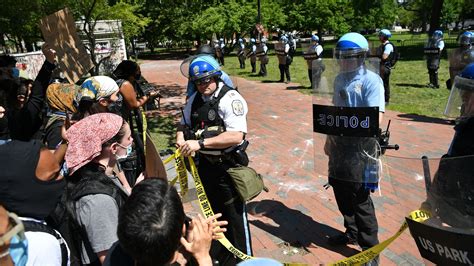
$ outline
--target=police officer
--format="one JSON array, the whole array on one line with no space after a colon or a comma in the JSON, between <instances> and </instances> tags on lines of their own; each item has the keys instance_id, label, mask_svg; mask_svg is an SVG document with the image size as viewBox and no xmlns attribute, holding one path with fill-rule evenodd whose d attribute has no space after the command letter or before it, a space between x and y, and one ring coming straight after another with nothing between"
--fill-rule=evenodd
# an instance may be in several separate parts
<instances>
[{"instance_id":1,"label":"police officer","mask_svg":"<svg viewBox=\"0 0 474 266\"><path fill-rule=\"evenodd\" d=\"M246 58L245 51L245 47L244 40L241 38L239 38L238 43L238 49L237 53L240 65L240 69L245 69L245 62Z\"/></svg>"},{"instance_id":2,"label":"police officer","mask_svg":"<svg viewBox=\"0 0 474 266\"><path fill-rule=\"evenodd\" d=\"M221 56L222 57L218 58L219 62L223 67L224 65L224 61L225 47L225 43L223 38L220 38L219 41L219 47L221 51Z\"/></svg>"},{"instance_id":3,"label":"police officer","mask_svg":"<svg viewBox=\"0 0 474 266\"><path fill-rule=\"evenodd\" d=\"M433 32L431 37L428 41L427 48L426 46L425 52L427 59L427 65L430 81L427 87L434 88L439 88L438 76L438 72L442 50L444 49L443 33L440 29Z\"/></svg>"},{"instance_id":4,"label":"police officer","mask_svg":"<svg viewBox=\"0 0 474 266\"><path fill-rule=\"evenodd\" d=\"M311 87L314 88L313 87L314 82L318 87L319 85L323 68L322 62L321 55L323 51L323 47L319 44L319 38L317 35L313 34L311 37L311 45L306 53L307 57L306 59L308 68L308 76L311 83ZM314 75L314 79L313 81L313 77Z\"/></svg>"},{"instance_id":5,"label":"police officer","mask_svg":"<svg viewBox=\"0 0 474 266\"><path fill-rule=\"evenodd\" d=\"M267 71L266 66L268 63L269 58L268 57L268 48L266 44L267 39L264 37L261 39L261 43L257 53L258 58L259 56L260 64L260 68L259 75L265 77L267 76Z\"/></svg>"},{"instance_id":6,"label":"police officer","mask_svg":"<svg viewBox=\"0 0 474 266\"><path fill-rule=\"evenodd\" d=\"M375 189L379 181L372 176L377 175L379 161L375 159L377 143L375 138L351 137L344 137L328 135L324 149L329 158L328 171L329 183L333 188L338 207L344 219L345 233L333 236L328 239L329 244L334 245L359 244L363 250L369 249L379 243L378 238L378 226L373 203L370 196L371 190ZM360 33L347 33L338 40L335 50L335 54L340 70L334 81L334 95L333 102L335 106L348 107L378 107L379 113L379 122L381 122L385 108L383 83L379 75L369 70L364 63L369 48L367 40ZM373 261L371 261L370 265L377 265L378 257Z\"/></svg>"},{"instance_id":7,"label":"police officer","mask_svg":"<svg viewBox=\"0 0 474 266\"><path fill-rule=\"evenodd\" d=\"M455 77L449 99L446 106L445 115L451 117L456 117L455 133L448 151L443 157L440 162L438 170L433 180L432 186L429 191L428 198L432 212L436 216L444 223L446 223L453 227L464 228L468 229L470 234L474 225L474 184L472 179L474 171L474 76L474 63L470 63Z\"/></svg>"},{"instance_id":8,"label":"police officer","mask_svg":"<svg viewBox=\"0 0 474 266\"><path fill-rule=\"evenodd\" d=\"M215 57L218 61L220 65L222 65L223 51L222 52L221 46L219 40L215 39L217 40L214 40L214 47L215 53Z\"/></svg>"},{"instance_id":9,"label":"police officer","mask_svg":"<svg viewBox=\"0 0 474 266\"><path fill-rule=\"evenodd\" d=\"M256 73L256 62L257 58L256 53L257 48L256 46L256 42L255 38L251 38L250 41L250 50L247 56L248 57L250 57L250 61L251 63L252 69L251 73Z\"/></svg>"},{"instance_id":10,"label":"police officer","mask_svg":"<svg viewBox=\"0 0 474 266\"><path fill-rule=\"evenodd\" d=\"M279 62L280 78L281 79L277 82L284 82L284 75L286 74L287 83L291 82L289 67L292 62L292 58L290 54L290 47L288 38L284 35L280 38L280 43L284 44L284 48L285 64L282 64L282 62Z\"/></svg>"},{"instance_id":11,"label":"police officer","mask_svg":"<svg viewBox=\"0 0 474 266\"><path fill-rule=\"evenodd\" d=\"M218 64L212 57L203 56L195 59L191 62L189 69L189 79L195 84L197 91L189 99L184 109L184 116L181 121L181 125L177 133L177 145L182 153L187 156L197 153L199 157L198 170L208 197L214 212L223 214L222 219L228 221L226 236L235 247L250 256L252 252L245 202L241 201L226 169L236 166L232 159L233 153L227 153L228 148L241 145L244 141L247 130L246 116L248 111L247 104L243 97L234 89L224 84L220 78L221 72ZM233 255L217 242L211 248L211 256L218 260L220 265L236 265L236 260Z\"/></svg>"},{"instance_id":12,"label":"police officer","mask_svg":"<svg viewBox=\"0 0 474 266\"><path fill-rule=\"evenodd\" d=\"M383 81L385 92L385 103L388 104L390 99L390 87L389 80L391 72L392 67L391 63L394 56L394 46L389 42L389 38L392 36L390 31L387 29L382 29L379 33L379 39L381 43L378 50L378 56L380 59L380 66L379 73Z\"/></svg>"},{"instance_id":13,"label":"police officer","mask_svg":"<svg viewBox=\"0 0 474 266\"><path fill-rule=\"evenodd\" d=\"M474 62L474 49L472 46L472 42L474 35L472 32L467 31L459 36L459 47L455 49L450 53L449 58L449 69L450 79L446 83L448 89L451 89L451 85L454 80L455 76L457 76L469 63Z\"/></svg>"}]
</instances>

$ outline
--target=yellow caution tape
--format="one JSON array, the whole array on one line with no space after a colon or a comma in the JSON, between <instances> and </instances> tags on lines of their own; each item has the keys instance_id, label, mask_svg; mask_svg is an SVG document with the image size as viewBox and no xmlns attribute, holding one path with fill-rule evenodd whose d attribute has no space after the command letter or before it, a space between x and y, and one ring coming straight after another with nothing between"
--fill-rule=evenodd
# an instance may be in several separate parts
<instances>
[{"instance_id":1,"label":"yellow caution tape","mask_svg":"<svg viewBox=\"0 0 474 266\"><path fill-rule=\"evenodd\" d=\"M340 265L358 265L366 263L372 260L377 256L389 245L405 231L408 226L405 220L399 229L393 236L382 242L377 245L348 258L329 264L331 266L335 265L339 266ZM423 222L428 219L431 215L427 212L422 210L415 210L409 214L410 219L414 220L418 222Z\"/></svg>"},{"instance_id":2,"label":"yellow caution tape","mask_svg":"<svg viewBox=\"0 0 474 266\"><path fill-rule=\"evenodd\" d=\"M142 117L142 122L143 126L142 130L143 141L144 153L146 156L146 141L147 135L146 137L147 127L147 121L145 113L143 108L141 107L140 106L138 111L141 113Z\"/></svg>"},{"instance_id":3,"label":"yellow caution tape","mask_svg":"<svg viewBox=\"0 0 474 266\"><path fill-rule=\"evenodd\" d=\"M348 258L328 264L332 266L347 265L358 265L366 263L372 260L377 256L389 245L405 231L408 226L406 220L393 236L373 247ZM191 171L195 184L197 196L201 210L205 218L212 217L214 213L207 197L196 167L192 157L188 157ZM235 248L226 237L223 233L223 238L217 240L226 248L226 249L241 260L247 260L255 258L255 257L250 256ZM429 218L430 216L429 212L422 210L416 210L409 213L409 218L418 222L423 222ZM176 153L165 160L164 164L168 163L173 159L178 160L183 157L179 150L176 150ZM294 263L282 263L286 266L302 266L308 264ZM179 174L171 182L175 183L179 176ZM183 162L179 167L186 169ZM177 168L178 173L180 172Z\"/></svg>"},{"instance_id":4,"label":"yellow caution tape","mask_svg":"<svg viewBox=\"0 0 474 266\"><path fill-rule=\"evenodd\" d=\"M177 174L177 177L179 181L180 185L180 193L181 197L184 197L188 191L188 185L187 172L185 164L183 155L179 153L180 154L176 153L175 158L175 166Z\"/></svg>"}]
</instances>

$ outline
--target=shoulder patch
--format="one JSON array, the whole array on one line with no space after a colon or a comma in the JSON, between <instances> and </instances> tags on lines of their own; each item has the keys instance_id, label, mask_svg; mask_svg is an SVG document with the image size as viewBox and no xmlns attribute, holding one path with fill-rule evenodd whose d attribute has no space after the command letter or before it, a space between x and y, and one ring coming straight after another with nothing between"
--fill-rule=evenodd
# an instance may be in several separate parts
<instances>
[{"instance_id":1,"label":"shoulder patch","mask_svg":"<svg viewBox=\"0 0 474 266\"><path fill-rule=\"evenodd\" d=\"M244 108L243 104L241 100L233 100L232 102L232 106L233 112L235 115L240 116L244 115Z\"/></svg>"}]
</instances>

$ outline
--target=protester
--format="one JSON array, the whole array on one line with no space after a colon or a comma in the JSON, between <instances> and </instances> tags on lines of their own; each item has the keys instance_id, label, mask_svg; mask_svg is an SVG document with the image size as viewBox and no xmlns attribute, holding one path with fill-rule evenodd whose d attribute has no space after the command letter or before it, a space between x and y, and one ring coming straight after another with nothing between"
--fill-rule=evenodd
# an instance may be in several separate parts
<instances>
[{"instance_id":1,"label":"protester","mask_svg":"<svg viewBox=\"0 0 474 266\"><path fill-rule=\"evenodd\" d=\"M213 265L209 252L212 239L216 239L221 237L219 233L225 232L225 228L216 227L225 225L226 221L215 221L221 214L216 215L205 220L199 216L190 221L186 220L181 200L175 188L168 185L167 181L160 179L146 179L134 187L132 193L123 206L120 212L117 232L119 240L110 251L104 265L123 266L144 265L157 266L170 264L177 261L190 260L183 257L187 251L192 255L199 265Z\"/></svg>"},{"instance_id":2,"label":"protester","mask_svg":"<svg viewBox=\"0 0 474 266\"><path fill-rule=\"evenodd\" d=\"M50 150L54 151L62 140L61 131L66 119L66 116L76 113L77 109L74 103L74 100L80 89L79 85L64 83L53 83L48 86L46 93L49 110L49 116L44 131L43 141Z\"/></svg>"},{"instance_id":3,"label":"protester","mask_svg":"<svg viewBox=\"0 0 474 266\"><path fill-rule=\"evenodd\" d=\"M178 129L176 143L184 156L190 156L197 152L199 156L198 170L211 205L215 212L223 213L223 219L229 221L228 231L226 235L229 240L235 247L248 255L252 254L250 234L247 218L246 205L239 197L236 189L227 170L237 165L234 159L235 152L240 149L247 132L247 103L236 90L225 85L220 78L221 72L216 60L209 56L204 56L194 59L190 64L188 76L195 85L198 91L190 97L183 111L183 117ZM235 265L236 261L233 255L218 243L214 243L211 252L213 257L219 261L220 265ZM229 148L233 151L225 152Z\"/></svg>"},{"instance_id":4,"label":"protester","mask_svg":"<svg viewBox=\"0 0 474 266\"><path fill-rule=\"evenodd\" d=\"M75 243L79 242L81 247L80 254L82 263L88 264L103 263L109 249L117 239L116 230L118 222L118 211L127 197L127 193L113 172L118 159L126 157L130 153L133 140L129 126L120 116L109 113L101 113L91 115L75 123L66 133L69 142L69 146L66 155L66 161L69 172L67 192L67 202L73 209L70 215L80 232L74 235Z\"/></svg>"},{"instance_id":5,"label":"protester","mask_svg":"<svg viewBox=\"0 0 474 266\"><path fill-rule=\"evenodd\" d=\"M114 104L118 99L119 88L114 80L106 76L95 76L87 79L83 82L74 100L77 107L77 111L72 118L75 120L79 120L92 114L113 111L114 110Z\"/></svg>"},{"instance_id":6,"label":"protester","mask_svg":"<svg viewBox=\"0 0 474 266\"><path fill-rule=\"evenodd\" d=\"M26 229L26 239L22 242L28 242L27 248L28 256L28 265L66 265L69 260L67 247L61 235L50 227L45 221L48 216L54 209L64 191L65 183L63 178L59 173L59 163L62 159L67 147L65 142L53 155L39 140L25 141L13 140L0 146L0 193L0 201L8 210L16 213L22 221Z\"/></svg>"},{"instance_id":7,"label":"protester","mask_svg":"<svg viewBox=\"0 0 474 266\"><path fill-rule=\"evenodd\" d=\"M55 51L50 49L46 43L42 49L46 59L38 75L35 80L28 100L21 107L17 105L18 94L18 90L21 86L19 79L4 79L0 80L0 145L10 139L14 139L26 141L30 140L42 125L42 112L45 100L45 93L51 77L52 71L55 67Z\"/></svg>"}]
</instances>

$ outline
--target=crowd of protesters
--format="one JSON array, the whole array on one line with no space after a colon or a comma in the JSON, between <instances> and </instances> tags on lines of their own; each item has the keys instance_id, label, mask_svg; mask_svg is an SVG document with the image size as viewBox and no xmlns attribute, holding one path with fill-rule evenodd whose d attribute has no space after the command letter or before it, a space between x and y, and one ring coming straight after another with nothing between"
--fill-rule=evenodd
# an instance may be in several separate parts
<instances>
[{"instance_id":1,"label":"crowd of protesters","mask_svg":"<svg viewBox=\"0 0 474 266\"><path fill-rule=\"evenodd\" d=\"M103 265L165 265L175 262L193 261L197 265L213 265L209 252L212 239L220 238L227 222L216 220L222 215L218 214L207 219L197 217L190 219L184 213L181 200L175 189L165 181L166 176L146 176L144 151L146 130L144 125L143 106L158 95L157 91L143 91L138 82L140 78L140 67L134 62L126 60L119 64L112 76L92 76L78 84L60 83L55 78L57 63L56 52L45 43L42 50L46 60L34 81L19 78L15 70L15 58L3 55L0 60L0 176L0 265Z\"/></svg>"}]
</instances>

